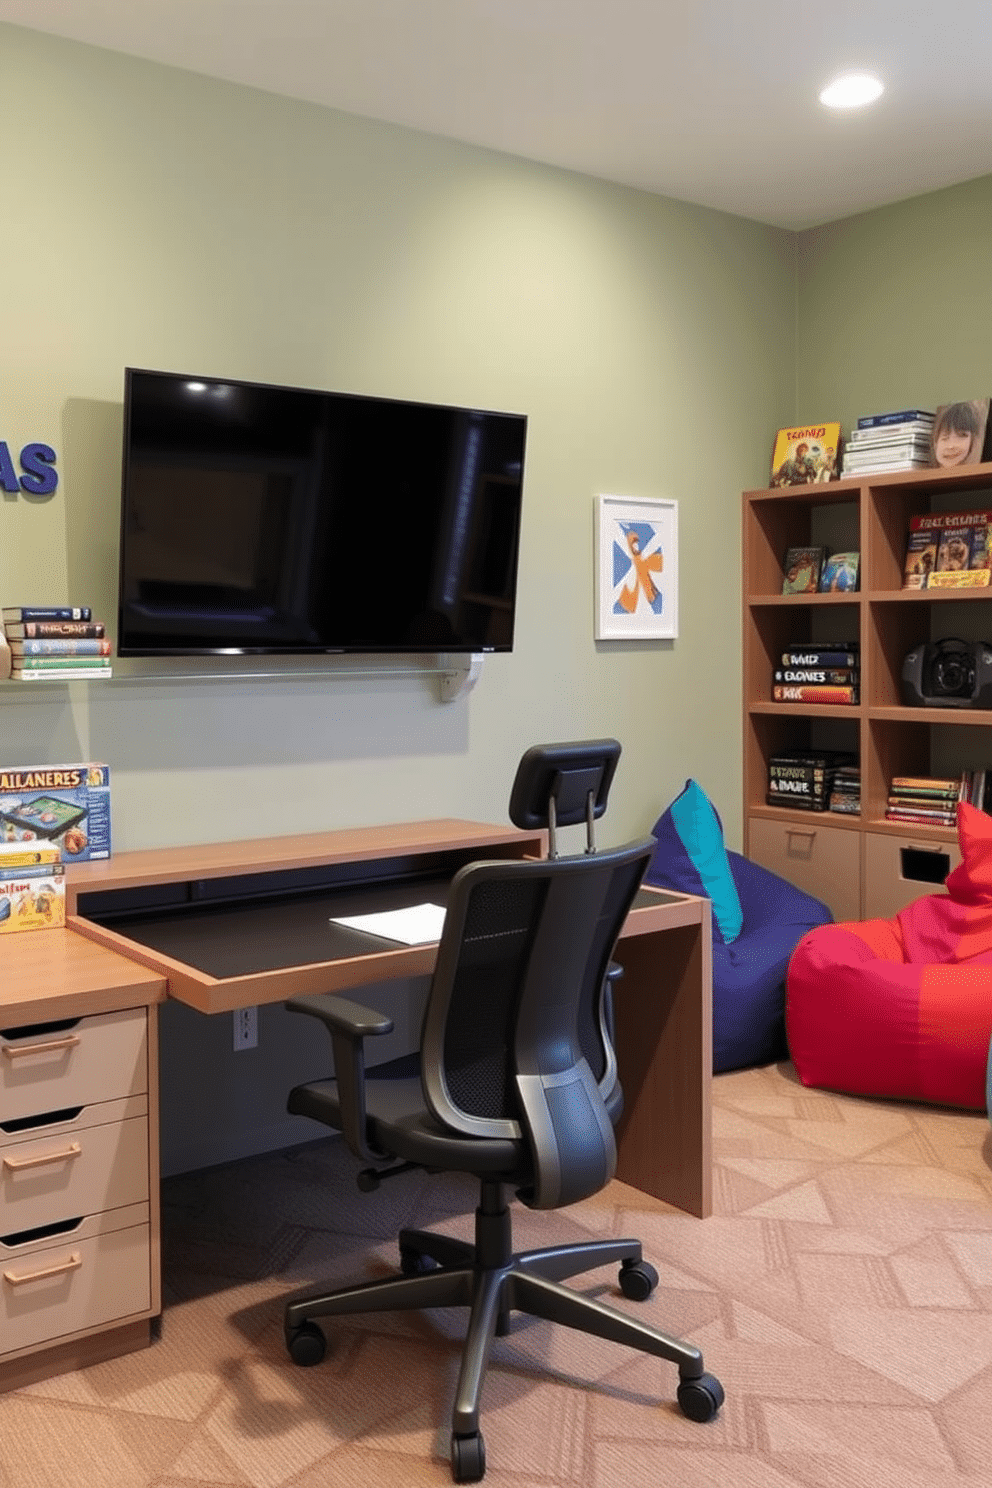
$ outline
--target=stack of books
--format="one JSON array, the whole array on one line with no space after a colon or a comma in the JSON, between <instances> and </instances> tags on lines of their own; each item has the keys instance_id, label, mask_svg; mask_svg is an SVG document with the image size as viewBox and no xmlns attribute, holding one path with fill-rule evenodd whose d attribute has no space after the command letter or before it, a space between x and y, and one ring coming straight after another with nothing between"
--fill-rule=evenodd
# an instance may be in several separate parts
<instances>
[{"instance_id":1,"label":"stack of books","mask_svg":"<svg viewBox=\"0 0 992 1488\"><path fill-rule=\"evenodd\" d=\"M843 476L853 476L922 468L932 465L931 440L934 418L934 412L914 409L866 416L859 419L857 427L849 435L843 459Z\"/></svg>"},{"instance_id":2,"label":"stack of books","mask_svg":"<svg viewBox=\"0 0 992 1488\"><path fill-rule=\"evenodd\" d=\"M856 705L860 699L859 686L860 674L858 641L792 642L781 655L773 671L771 692L772 702Z\"/></svg>"},{"instance_id":3,"label":"stack of books","mask_svg":"<svg viewBox=\"0 0 992 1488\"><path fill-rule=\"evenodd\" d=\"M959 801L969 801L980 809L986 809L986 771L964 771L960 777L897 776L892 778L885 819L924 825L954 827L956 823L956 808Z\"/></svg>"},{"instance_id":4,"label":"stack of books","mask_svg":"<svg viewBox=\"0 0 992 1488\"><path fill-rule=\"evenodd\" d=\"M837 771L855 764L855 756L849 752L833 750L796 750L782 750L769 757L766 804L810 811L825 811L829 809Z\"/></svg>"},{"instance_id":5,"label":"stack of books","mask_svg":"<svg viewBox=\"0 0 992 1488\"><path fill-rule=\"evenodd\" d=\"M110 641L106 638L104 622L93 620L91 607L59 607L38 606L3 608L0 612L10 656L10 675L13 679L28 681L70 681L80 679L109 678L112 674Z\"/></svg>"},{"instance_id":6,"label":"stack of books","mask_svg":"<svg viewBox=\"0 0 992 1488\"><path fill-rule=\"evenodd\" d=\"M856 765L842 765L835 770L828 802L828 807L831 812L850 815L860 815L860 768Z\"/></svg>"}]
</instances>

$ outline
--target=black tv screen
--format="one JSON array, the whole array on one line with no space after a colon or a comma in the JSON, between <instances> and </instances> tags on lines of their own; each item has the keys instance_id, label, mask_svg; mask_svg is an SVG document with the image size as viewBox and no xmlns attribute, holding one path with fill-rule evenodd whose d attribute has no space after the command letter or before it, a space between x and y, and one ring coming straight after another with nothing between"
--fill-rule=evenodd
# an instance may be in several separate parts
<instances>
[{"instance_id":1,"label":"black tv screen","mask_svg":"<svg viewBox=\"0 0 992 1488\"><path fill-rule=\"evenodd\" d=\"M510 651L513 641L526 422L523 415L127 368L125 376L118 650L124 656L236 653L443 652Z\"/></svg>"}]
</instances>

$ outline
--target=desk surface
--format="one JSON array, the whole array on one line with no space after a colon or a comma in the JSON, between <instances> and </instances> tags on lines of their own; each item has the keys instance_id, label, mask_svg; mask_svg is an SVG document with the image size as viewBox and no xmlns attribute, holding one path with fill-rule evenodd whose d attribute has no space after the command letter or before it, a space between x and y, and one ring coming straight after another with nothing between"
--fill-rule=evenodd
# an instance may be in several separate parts
<instances>
[{"instance_id":1,"label":"desk surface","mask_svg":"<svg viewBox=\"0 0 992 1488\"><path fill-rule=\"evenodd\" d=\"M437 946L371 945L320 950L327 958L218 977L189 965L176 955L127 938L126 913L146 894L153 905L230 902L235 913L239 889L256 887L271 875L303 875L309 897L318 878L330 869L336 904L350 887L367 907L367 888L414 883L418 897L424 897L422 875L449 876L461 863L483 858L541 855L544 836L473 822L446 820L123 854L107 861L77 865L67 871L67 928L0 936L0 1025L9 1026L176 998L208 1014L312 992L341 991L403 977L431 974ZM699 1216L711 1212L710 1081L712 1066L710 915L708 900L644 890L625 926L616 954L626 971L617 1000L618 1058L626 1105L620 1129L620 1178ZM112 925L86 917L108 909L126 914Z\"/></svg>"},{"instance_id":2,"label":"desk surface","mask_svg":"<svg viewBox=\"0 0 992 1488\"><path fill-rule=\"evenodd\" d=\"M147 968L67 929L22 932L0 936L0 1025L7 1028L57 1019L119 1010L163 1001L167 994L167 980L161 972Z\"/></svg>"},{"instance_id":3,"label":"desk surface","mask_svg":"<svg viewBox=\"0 0 992 1488\"><path fill-rule=\"evenodd\" d=\"M72 868L67 876L67 926L167 976L170 997L208 1014L319 992L333 992L432 972L437 945L398 945L329 925L330 915L360 913L369 908L373 893L378 907L394 907L431 897L464 863L484 858L520 858L542 854L543 835L474 822L446 819L279 838L132 853Z\"/></svg>"}]
</instances>

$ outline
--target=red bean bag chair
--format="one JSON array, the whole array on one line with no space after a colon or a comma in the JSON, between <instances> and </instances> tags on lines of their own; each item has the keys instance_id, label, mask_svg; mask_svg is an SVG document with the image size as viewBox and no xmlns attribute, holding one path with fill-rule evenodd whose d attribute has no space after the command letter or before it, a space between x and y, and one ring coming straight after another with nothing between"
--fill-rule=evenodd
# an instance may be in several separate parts
<instances>
[{"instance_id":1,"label":"red bean bag chair","mask_svg":"<svg viewBox=\"0 0 992 1488\"><path fill-rule=\"evenodd\" d=\"M803 1085L868 1095L906 1098L974 1109L986 1109L986 1075L992 1032L992 817L967 804L958 804L957 825L962 861L946 878L947 893L922 896L892 918L820 926L807 934L794 951L787 973L786 1026L790 1054Z\"/></svg>"}]
</instances>

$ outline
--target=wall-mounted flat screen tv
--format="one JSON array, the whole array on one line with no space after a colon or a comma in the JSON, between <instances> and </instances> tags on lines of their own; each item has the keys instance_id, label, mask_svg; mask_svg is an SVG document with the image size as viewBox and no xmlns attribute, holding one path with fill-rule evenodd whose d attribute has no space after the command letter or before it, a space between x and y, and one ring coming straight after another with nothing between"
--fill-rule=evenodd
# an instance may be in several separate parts
<instances>
[{"instance_id":1,"label":"wall-mounted flat screen tv","mask_svg":"<svg viewBox=\"0 0 992 1488\"><path fill-rule=\"evenodd\" d=\"M118 651L124 656L248 653L498 652L512 650L526 427L524 415L128 368L125 375Z\"/></svg>"}]
</instances>

